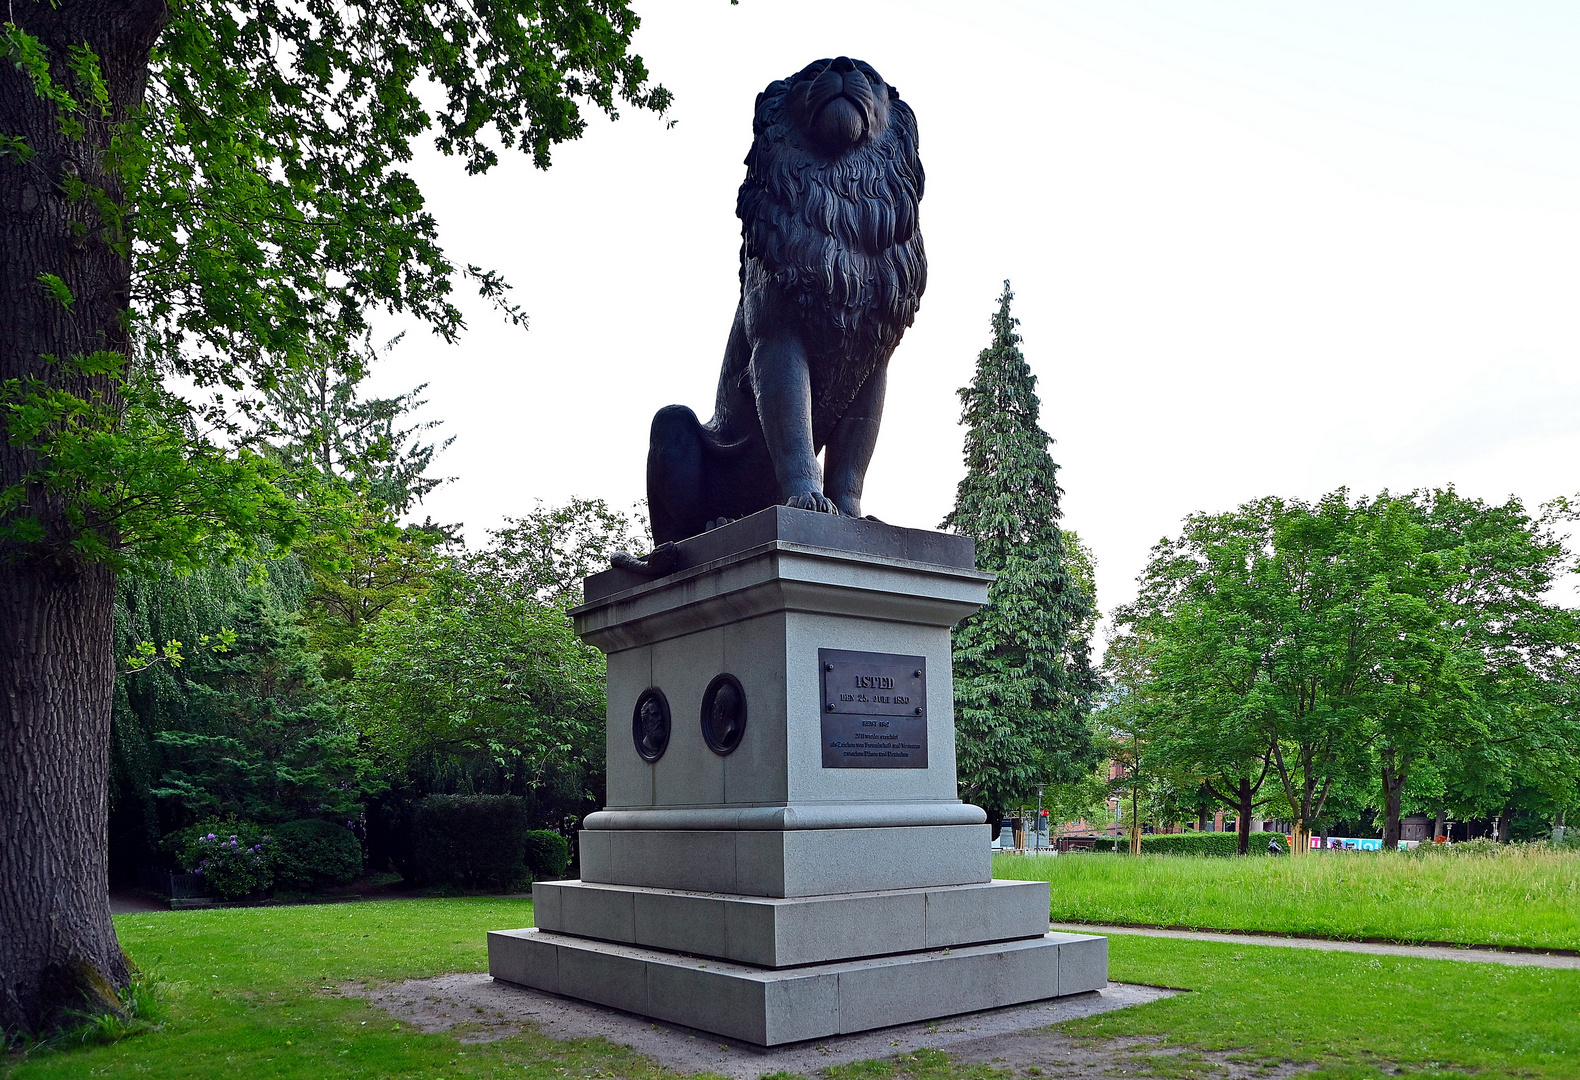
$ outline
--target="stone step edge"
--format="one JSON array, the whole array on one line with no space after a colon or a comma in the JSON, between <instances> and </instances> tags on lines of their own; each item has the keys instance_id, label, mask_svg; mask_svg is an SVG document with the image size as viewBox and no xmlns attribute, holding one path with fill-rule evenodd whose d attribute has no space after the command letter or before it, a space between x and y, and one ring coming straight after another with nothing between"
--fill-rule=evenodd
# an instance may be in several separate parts
<instances>
[{"instance_id":1,"label":"stone step edge","mask_svg":"<svg viewBox=\"0 0 1580 1080\"><path fill-rule=\"evenodd\" d=\"M544 931L692 956L716 958L766 968L784 968L1041 937L1048 929L1049 890L1046 882L999 879L984 883L847 893L800 898L770 898L573 881L535 884L535 924ZM842 932L853 921L874 922L889 930L868 935Z\"/></svg>"},{"instance_id":2,"label":"stone step edge","mask_svg":"<svg viewBox=\"0 0 1580 1080\"><path fill-rule=\"evenodd\" d=\"M766 1046L791 1043L1100 990L1107 985L1107 938L1050 932L1040 938L777 970L756 968L726 961L705 961L650 949L584 940L531 928L488 933L489 974L500 980Z\"/></svg>"}]
</instances>

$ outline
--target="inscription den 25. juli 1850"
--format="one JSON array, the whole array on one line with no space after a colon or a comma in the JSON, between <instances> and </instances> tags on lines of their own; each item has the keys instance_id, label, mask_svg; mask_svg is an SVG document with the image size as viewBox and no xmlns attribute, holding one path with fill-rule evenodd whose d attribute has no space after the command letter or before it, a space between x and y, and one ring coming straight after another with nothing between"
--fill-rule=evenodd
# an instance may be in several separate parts
<instances>
[{"instance_id":1,"label":"inscription den 25. juli 1850","mask_svg":"<svg viewBox=\"0 0 1580 1080\"><path fill-rule=\"evenodd\" d=\"M820 649L818 655L822 689L822 765L826 768L927 768L926 664L925 657L826 649Z\"/></svg>"}]
</instances>

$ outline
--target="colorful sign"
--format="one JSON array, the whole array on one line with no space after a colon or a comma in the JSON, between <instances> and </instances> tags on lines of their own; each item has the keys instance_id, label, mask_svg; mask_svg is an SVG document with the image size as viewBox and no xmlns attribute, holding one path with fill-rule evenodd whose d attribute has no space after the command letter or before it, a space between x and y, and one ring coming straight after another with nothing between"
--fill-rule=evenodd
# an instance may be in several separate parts
<instances>
[{"instance_id":1,"label":"colorful sign","mask_svg":"<svg viewBox=\"0 0 1580 1080\"><path fill-rule=\"evenodd\" d=\"M1327 849L1332 850L1382 850L1382 839L1336 837L1329 837L1327 841ZM1310 848L1320 849L1324 846L1321 836L1311 836L1310 841Z\"/></svg>"}]
</instances>

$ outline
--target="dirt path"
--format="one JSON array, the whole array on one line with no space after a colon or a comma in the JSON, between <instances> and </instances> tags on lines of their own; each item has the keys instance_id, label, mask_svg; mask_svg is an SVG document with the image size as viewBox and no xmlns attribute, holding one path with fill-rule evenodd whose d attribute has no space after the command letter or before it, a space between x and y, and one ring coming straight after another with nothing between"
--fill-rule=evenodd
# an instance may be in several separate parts
<instances>
[{"instance_id":1,"label":"dirt path","mask_svg":"<svg viewBox=\"0 0 1580 1080\"><path fill-rule=\"evenodd\" d=\"M1465 947L1404 945L1311 938L1266 936L1262 935L1093 924L1069 924L1053 923L1052 929L1066 932L1117 935L1133 935L1226 943L1241 945L1257 945L1444 960L1569 969L1580 969L1580 956L1498 951L1494 949Z\"/></svg>"}]
</instances>

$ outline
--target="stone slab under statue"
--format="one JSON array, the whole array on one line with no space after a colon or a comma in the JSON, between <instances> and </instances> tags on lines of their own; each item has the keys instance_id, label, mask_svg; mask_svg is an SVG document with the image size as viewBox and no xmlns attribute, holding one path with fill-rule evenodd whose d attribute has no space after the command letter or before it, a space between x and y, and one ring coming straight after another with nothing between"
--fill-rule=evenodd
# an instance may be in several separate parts
<instances>
[{"instance_id":1,"label":"stone slab under statue","mask_svg":"<svg viewBox=\"0 0 1580 1080\"><path fill-rule=\"evenodd\" d=\"M862 516L863 485L881 421L889 360L919 306L927 271L916 212L924 188L915 116L870 65L843 57L819 61L759 94L737 212L742 221L741 298L727 341L713 417L704 424L684 405L662 408L653 421L646 479L656 551L639 558L620 552L611 569L585 579L585 603L572 611L578 635L607 654L607 805L578 832L580 880L534 884L535 927L488 934L493 977L768 1046L1101 989L1108 981L1105 937L1048 933L1049 884L993 880L986 814L957 798L951 628L986 602L993 575L977 572L970 538L890 526Z\"/></svg>"}]
</instances>

